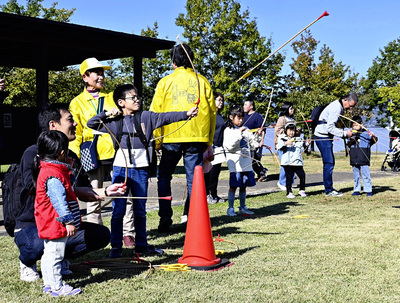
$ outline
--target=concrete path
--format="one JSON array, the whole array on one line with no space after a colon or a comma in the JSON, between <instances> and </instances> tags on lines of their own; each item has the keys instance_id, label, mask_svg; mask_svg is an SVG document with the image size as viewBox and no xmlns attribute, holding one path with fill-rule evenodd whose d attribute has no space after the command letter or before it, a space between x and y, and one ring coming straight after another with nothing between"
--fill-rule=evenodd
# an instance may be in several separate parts
<instances>
[{"instance_id":1,"label":"concrete path","mask_svg":"<svg viewBox=\"0 0 400 303\"><path fill-rule=\"evenodd\" d=\"M247 188L247 196L255 196L281 191L277 186L278 174L270 174L266 182L257 182L256 186ZM172 206L183 205L185 192L186 179L182 178L173 178L172 183ZM322 180L322 173L306 174L306 187L309 187L323 185ZM333 178L335 184L340 183L353 181L353 176L352 172L334 172ZM371 172L371 179L390 177L393 176L399 176L399 173L390 171L385 171L375 170ZM228 180L220 180L218 186L218 195L222 198L227 199L227 195L229 186ZM149 183L148 197L157 197L157 182L156 178L152 178ZM0 235L6 235L3 224L3 212L2 201L0 197ZM158 200L147 200L147 211L158 209ZM103 209L103 216L110 216L112 209L110 204ZM86 213L86 203L79 203L82 210L82 214ZM295 185L298 185L298 179L295 180ZM111 183L106 182L106 186Z\"/></svg>"}]
</instances>

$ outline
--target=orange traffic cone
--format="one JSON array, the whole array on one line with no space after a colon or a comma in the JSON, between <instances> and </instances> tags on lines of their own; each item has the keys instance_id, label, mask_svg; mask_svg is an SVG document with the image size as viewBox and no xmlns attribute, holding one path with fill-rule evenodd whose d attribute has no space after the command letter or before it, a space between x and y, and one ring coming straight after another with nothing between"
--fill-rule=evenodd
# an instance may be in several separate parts
<instances>
[{"instance_id":1,"label":"orange traffic cone","mask_svg":"<svg viewBox=\"0 0 400 303\"><path fill-rule=\"evenodd\" d=\"M203 171L202 166L196 166L194 174L188 219L183 253L183 257L178 259L178 263L187 264L193 269L206 270L213 270L233 264L229 260L217 258L216 257L212 233L207 201Z\"/></svg>"}]
</instances>

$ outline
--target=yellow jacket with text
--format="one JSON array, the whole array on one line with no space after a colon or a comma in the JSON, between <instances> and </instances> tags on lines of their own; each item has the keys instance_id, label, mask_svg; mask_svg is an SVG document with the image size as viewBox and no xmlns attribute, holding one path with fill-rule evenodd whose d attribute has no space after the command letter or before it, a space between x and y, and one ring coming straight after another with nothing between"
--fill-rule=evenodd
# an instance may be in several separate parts
<instances>
[{"instance_id":1,"label":"yellow jacket with text","mask_svg":"<svg viewBox=\"0 0 400 303\"><path fill-rule=\"evenodd\" d=\"M80 157L80 145L84 142L93 140L93 133L92 129L88 128L87 125L88 120L97 114L98 104L98 99L95 99L85 88L84 91L72 100L70 104L69 109L74 119L77 123L76 132L76 139L69 144L69 148ZM101 134L98 139L97 144L98 159L102 160L113 159L115 152L112 140L110 134ZM103 109L110 110L116 106L113 99L113 92L106 92L100 91L99 98L104 96L104 105Z\"/></svg>"},{"instance_id":2,"label":"yellow jacket with text","mask_svg":"<svg viewBox=\"0 0 400 303\"><path fill-rule=\"evenodd\" d=\"M157 149L163 143L174 143L203 142L210 146L212 145L215 130L216 120L216 108L212 90L210 85L206 78L198 74L200 85L200 99L198 116L192 119L176 132L172 132L179 128L185 121L175 123L159 128L154 131L154 138L164 137L156 141ZM177 67L173 73L161 79L157 85L154 97L149 111L160 112L164 112L187 111L193 107L198 98L199 90L195 72L191 68Z\"/></svg>"}]
</instances>

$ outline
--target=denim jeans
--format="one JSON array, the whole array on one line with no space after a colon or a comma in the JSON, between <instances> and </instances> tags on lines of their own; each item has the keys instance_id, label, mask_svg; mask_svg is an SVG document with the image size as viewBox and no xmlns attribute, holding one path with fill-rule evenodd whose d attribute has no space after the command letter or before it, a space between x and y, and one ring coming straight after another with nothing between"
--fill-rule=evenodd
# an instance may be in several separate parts
<instances>
[{"instance_id":1,"label":"denim jeans","mask_svg":"<svg viewBox=\"0 0 400 303\"><path fill-rule=\"evenodd\" d=\"M53 291L59 290L62 286L61 264L64 258L66 244L68 237L64 237L59 239L49 240L44 240L44 252L41 259L41 267L44 285L49 285Z\"/></svg>"},{"instance_id":2,"label":"denim jeans","mask_svg":"<svg viewBox=\"0 0 400 303\"><path fill-rule=\"evenodd\" d=\"M126 199L120 199L116 198L113 202L113 209L111 221L111 245L113 249L122 249L123 231L123 220L126 210ZM148 188L148 175L149 171L147 167L142 168L128 168L128 177L126 187L127 185L126 195L130 194L135 197L146 197ZM133 199L133 206L134 222L136 235L135 240L136 246L147 246L146 219L146 199ZM126 167L114 167L113 172L113 183L120 183L124 182Z\"/></svg>"},{"instance_id":3,"label":"denim jeans","mask_svg":"<svg viewBox=\"0 0 400 303\"><path fill-rule=\"evenodd\" d=\"M360 192L361 190L361 183L360 176L362 175L364 190L365 193L369 193L372 192L372 184L371 180L369 166L367 165L363 165L365 166L353 166L354 186L354 192Z\"/></svg>"},{"instance_id":4,"label":"denim jeans","mask_svg":"<svg viewBox=\"0 0 400 303\"><path fill-rule=\"evenodd\" d=\"M203 159L203 154L207 147L206 143L193 142L188 143L167 143L162 145L162 155L158 172L158 194L160 197L171 196L171 184L172 176L179 161L183 157L186 174L187 187L188 191L188 196L190 198L192 186L195 166L202 165ZM170 200L160 199L159 202L159 210L160 222L164 222L171 219L173 213ZM190 199L187 199L185 204L184 215L187 215L189 210L189 203Z\"/></svg>"},{"instance_id":5,"label":"denim jeans","mask_svg":"<svg viewBox=\"0 0 400 303\"><path fill-rule=\"evenodd\" d=\"M325 189L325 193L328 193L334 190L333 185L333 171L335 163L335 160L333 150L333 141L329 140L328 141L326 137L319 137L315 136L317 146L321 154L321 155L323 162L323 182Z\"/></svg>"},{"instance_id":6,"label":"denim jeans","mask_svg":"<svg viewBox=\"0 0 400 303\"><path fill-rule=\"evenodd\" d=\"M66 258L76 258L89 252L97 250L107 246L110 240L110 232L108 228L104 226L87 222L82 222L80 228L73 237L69 237L66 244L65 255ZM22 263L29 267L33 266L37 261L41 259L44 249L44 240L39 238L36 225L31 226L27 226L16 232L14 240L20 252L19 258Z\"/></svg>"}]
</instances>

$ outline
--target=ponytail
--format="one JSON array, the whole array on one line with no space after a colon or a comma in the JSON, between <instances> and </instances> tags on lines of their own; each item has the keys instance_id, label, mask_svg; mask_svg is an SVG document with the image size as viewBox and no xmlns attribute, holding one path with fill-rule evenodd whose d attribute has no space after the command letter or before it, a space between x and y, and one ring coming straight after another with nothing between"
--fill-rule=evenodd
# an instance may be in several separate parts
<instances>
[{"instance_id":1,"label":"ponytail","mask_svg":"<svg viewBox=\"0 0 400 303\"><path fill-rule=\"evenodd\" d=\"M32 176L33 186L34 190L36 190L37 184L37 180L39 173L40 169L40 165L41 157L38 155L37 154L34 158L32 165Z\"/></svg>"}]
</instances>

